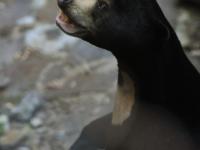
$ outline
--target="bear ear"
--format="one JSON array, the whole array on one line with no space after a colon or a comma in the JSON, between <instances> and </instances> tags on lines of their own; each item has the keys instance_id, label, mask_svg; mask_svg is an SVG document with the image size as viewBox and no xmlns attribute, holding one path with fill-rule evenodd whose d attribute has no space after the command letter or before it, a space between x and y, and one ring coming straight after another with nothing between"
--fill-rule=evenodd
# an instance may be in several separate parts
<instances>
[{"instance_id":1,"label":"bear ear","mask_svg":"<svg viewBox=\"0 0 200 150\"><path fill-rule=\"evenodd\" d=\"M145 2L149 7L146 7L146 14L148 18L149 20L150 18L150 22L153 26L154 30L155 30L158 37L163 41L163 40L165 41L169 39L170 39L172 31L172 29L164 14L163 13L163 12L158 3L156 0L144 0Z\"/></svg>"},{"instance_id":2,"label":"bear ear","mask_svg":"<svg viewBox=\"0 0 200 150\"><path fill-rule=\"evenodd\" d=\"M170 39L171 36L169 23L167 22L165 22L156 18L153 19L153 20L155 28L156 28L156 33L157 31L158 36L162 41L166 41L166 40Z\"/></svg>"}]
</instances>

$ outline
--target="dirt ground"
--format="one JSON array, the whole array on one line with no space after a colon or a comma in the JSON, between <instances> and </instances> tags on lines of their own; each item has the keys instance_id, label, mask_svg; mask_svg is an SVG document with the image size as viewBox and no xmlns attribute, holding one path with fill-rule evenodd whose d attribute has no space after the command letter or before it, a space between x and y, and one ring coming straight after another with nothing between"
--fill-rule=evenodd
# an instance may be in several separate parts
<instances>
[{"instance_id":1,"label":"dirt ground","mask_svg":"<svg viewBox=\"0 0 200 150\"><path fill-rule=\"evenodd\" d=\"M57 11L56 1L48 0L0 0L0 150L68 150L71 145L78 136L83 127L91 121L112 111L114 92L117 78L117 63L114 57L107 51L100 49L78 39L67 36L58 29L55 24L55 18ZM180 4L172 0L159 0L160 3L166 15L176 31L188 56L196 67L200 70L200 6L186 5Z\"/></svg>"}]
</instances>

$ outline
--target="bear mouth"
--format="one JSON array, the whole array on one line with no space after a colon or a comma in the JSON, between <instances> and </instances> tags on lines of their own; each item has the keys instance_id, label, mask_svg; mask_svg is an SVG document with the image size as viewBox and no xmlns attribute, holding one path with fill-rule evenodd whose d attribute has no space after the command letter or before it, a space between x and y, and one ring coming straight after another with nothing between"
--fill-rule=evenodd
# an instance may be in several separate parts
<instances>
[{"instance_id":1,"label":"bear mouth","mask_svg":"<svg viewBox=\"0 0 200 150\"><path fill-rule=\"evenodd\" d=\"M61 30L66 33L70 35L76 36L80 36L85 32L85 28L81 25L76 22L73 18L68 15L67 15L62 11L60 11L56 18L56 23Z\"/></svg>"}]
</instances>

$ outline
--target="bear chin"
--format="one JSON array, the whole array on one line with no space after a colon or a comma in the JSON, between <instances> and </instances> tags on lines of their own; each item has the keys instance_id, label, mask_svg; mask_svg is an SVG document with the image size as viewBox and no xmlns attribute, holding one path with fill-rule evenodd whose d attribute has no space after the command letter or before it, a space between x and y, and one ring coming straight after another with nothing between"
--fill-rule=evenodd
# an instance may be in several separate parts
<instances>
[{"instance_id":1,"label":"bear chin","mask_svg":"<svg viewBox=\"0 0 200 150\"><path fill-rule=\"evenodd\" d=\"M72 35L70 36L80 37L84 34L82 33L85 33L84 27L83 27L80 25L75 21L73 19L66 15L61 11L60 11L56 18L56 23L59 28L64 32L67 34Z\"/></svg>"}]
</instances>

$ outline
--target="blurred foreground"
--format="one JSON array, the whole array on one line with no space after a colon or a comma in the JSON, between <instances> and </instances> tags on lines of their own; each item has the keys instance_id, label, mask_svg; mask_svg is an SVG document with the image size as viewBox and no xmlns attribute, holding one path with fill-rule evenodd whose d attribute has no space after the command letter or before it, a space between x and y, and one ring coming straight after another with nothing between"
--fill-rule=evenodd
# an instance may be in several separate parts
<instances>
[{"instance_id":1,"label":"blurred foreground","mask_svg":"<svg viewBox=\"0 0 200 150\"><path fill-rule=\"evenodd\" d=\"M0 0L0 150L67 150L78 136L82 128L92 120L112 111L113 95L115 88L117 71L116 61L111 54L104 50L99 49L80 40L63 34L55 25L55 18L57 10L56 1L46 0ZM197 8L180 5L176 5L175 1L171 0L159 0L164 8L165 13L176 30L183 45L187 53L196 66L200 71L200 13Z\"/></svg>"}]
</instances>

